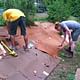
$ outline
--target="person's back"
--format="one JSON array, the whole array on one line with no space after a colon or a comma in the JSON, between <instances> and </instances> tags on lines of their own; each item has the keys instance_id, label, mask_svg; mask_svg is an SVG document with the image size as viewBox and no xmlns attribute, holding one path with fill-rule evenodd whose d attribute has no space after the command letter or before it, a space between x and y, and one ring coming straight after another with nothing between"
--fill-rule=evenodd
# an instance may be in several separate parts
<instances>
[{"instance_id":1,"label":"person's back","mask_svg":"<svg viewBox=\"0 0 80 80\"><path fill-rule=\"evenodd\" d=\"M66 20L68 21L63 21L59 24L63 27L67 26L69 29L75 29L80 27L80 23L76 21L70 20Z\"/></svg>"},{"instance_id":2,"label":"person's back","mask_svg":"<svg viewBox=\"0 0 80 80\"><path fill-rule=\"evenodd\" d=\"M25 17L24 13L21 11L17 9L9 9L3 12L3 18L7 21L13 21L17 20L20 16L24 16Z\"/></svg>"},{"instance_id":3,"label":"person's back","mask_svg":"<svg viewBox=\"0 0 80 80\"><path fill-rule=\"evenodd\" d=\"M76 44L75 44L78 39L78 38L80 34L80 23L76 21L72 20L68 20L66 21L62 21L61 23L55 24L55 29L56 29L63 32L64 36L64 38L62 42L61 43L60 47L61 47L66 39L67 34L69 37L68 36L69 41L69 45L67 49L64 49L69 52L70 57L73 57L73 55Z\"/></svg>"}]
</instances>

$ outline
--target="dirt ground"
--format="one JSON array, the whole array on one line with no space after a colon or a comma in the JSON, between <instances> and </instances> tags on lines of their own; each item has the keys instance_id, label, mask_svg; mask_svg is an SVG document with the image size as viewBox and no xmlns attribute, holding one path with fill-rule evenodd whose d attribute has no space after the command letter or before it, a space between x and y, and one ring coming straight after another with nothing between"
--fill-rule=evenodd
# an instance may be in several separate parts
<instances>
[{"instance_id":1,"label":"dirt ground","mask_svg":"<svg viewBox=\"0 0 80 80\"><path fill-rule=\"evenodd\" d=\"M75 76L77 68L79 68L80 66L80 62L79 64L80 60L80 49L79 51L80 47L80 38L77 43L77 46L75 50L74 56L75 57L71 58L64 57L65 54L62 50L59 55L62 59L61 61L57 66L51 73L46 80L75 80ZM44 27L48 26L52 26L50 25L49 25L46 23L43 24ZM64 55L63 56L63 54L64 54Z\"/></svg>"},{"instance_id":2,"label":"dirt ground","mask_svg":"<svg viewBox=\"0 0 80 80\"><path fill-rule=\"evenodd\" d=\"M75 56L73 58L67 58L63 56L63 54L65 55L64 52L61 51L60 53L60 56L62 59L61 62L57 66L51 73L47 78L46 80L74 80L75 79L75 73L76 73L77 68L79 68L80 67L80 63L79 62L80 62L80 50L79 49L80 47L77 47L77 50L76 50L75 54L74 54ZM51 26L51 25L47 25L47 23L45 23L42 26L44 26L46 28L47 26ZM80 42L78 42L79 43L78 46L80 46L79 44L80 44ZM37 23L36 23L37 24ZM38 24L39 24L39 23ZM40 25L41 26L41 25Z\"/></svg>"}]
</instances>

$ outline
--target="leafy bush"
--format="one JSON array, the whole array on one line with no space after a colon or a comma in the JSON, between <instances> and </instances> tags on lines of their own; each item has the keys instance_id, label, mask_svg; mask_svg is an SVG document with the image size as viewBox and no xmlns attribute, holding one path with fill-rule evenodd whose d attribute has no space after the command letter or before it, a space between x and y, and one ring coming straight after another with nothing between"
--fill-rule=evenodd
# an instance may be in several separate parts
<instances>
[{"instance_id":1,"label":"leafy bush","mask_svg":"<svg viewBox=\"0 0 80 80\"><path fill-rule=\"evenodd\" d=\"M5 25L5 21L3 19L1 15L0 17L0 26Z\"/></svg>"},{"instance_id":2,"label":"leafy bush","mask_svg":"<svg viewBox=\"0 0 80 80\"><path fill-rule=\"evenodd\" d=\"M67 20L68 17L69 19L72 18L74 21L75 19L71 17L71 16L76 16L74 17L80 18L80 3L79 5L80 1L80 0L64 0L66 1L62 0L44 0L46 6L48 11L48 15L49 15L48 19L53 22L58 21ZM80 21L80 19L77 20ZM70 16L70 18L69 17Z\"/></svg>"},{"instance_id":3,"label":"leafy bush","mask_svg":"<svg viewBox=\"0 0 80 80\"><path fill-rule=\"evenodd\" d=\"M76 17L72 16L70 16L66 19L69 20L74 20L80 22L80 19Z\"/></svg>"},{"instance_id":4,"label":"leafy bush","mask_svg":"<svg viewBox=\"0 0 80 80\"><path fill-rule=\"evenodd\" d=\"M48 11L48 15L49 15L48 19L53 22L58 21L66 20L71 14L71 10L70 12L71 9L69 7L70 5L66 3L64 3L64 0L59 0L61 1L58 0L53 1L51 4L50 2L48 6L47 7Z\"/></svg>"},{"instance_id":5,"label":"leafy bush","mask_svg":"<svg viewBox=\"0 0 80 80\"><path fill-rule=\"evenodd\" d=\"M32 24L34 22L32 20L35 13L35 11L34 0L6 0L5 3L5 9L12 8L16 8L22 10L26 16L27 24L28 25Z\"/></svg>"},{"instance_id":6,"label":"leafy bush","mask_svg":"<svg viewBox=\"0 0 80 80\"><path fill-rule=\"evenodd\" d=\"M76 47L75 51L80 54L80 41L78 41L76 45Z\"/></svg>"},{"instance_id":7,"label":"leafy bush","mask_svg":"<svg viewBox=\"0 0 80 80\"><path fill-rule=\"evenodd\" d=\"M73 2L71 2L72 14L71 15L76 17L80 17L80 0L70 0Z\"/></svg>"}]
</instances>

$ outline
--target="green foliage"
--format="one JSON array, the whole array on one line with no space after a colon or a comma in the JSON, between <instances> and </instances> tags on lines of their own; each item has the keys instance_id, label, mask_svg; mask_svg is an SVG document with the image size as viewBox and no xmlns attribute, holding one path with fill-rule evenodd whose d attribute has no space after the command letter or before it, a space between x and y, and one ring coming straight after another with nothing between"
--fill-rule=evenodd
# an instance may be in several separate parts
<instances>
[{"instance_id":1,"label":"green foliage","mask_svg":"<svg viewBox=\"0 0 80 80\"><path fill-rule=\"evenodd\" d=\"M65 53L64 52L60 52L59 56L64 59L65 57Z\"/></svg>"},{"instance_id":2,"label":"green foliage","mask_svg":"<svg viewBox=\"0 0 80 80\"><path fill-rule=\"evenodd\" d=\"M78 41L76 45L76 47L75 51L79 54L80 54L80 41Z\"/></svg>"},{"instance_id":3,"label":"green foliage","mask_svg":"<svg viewBox=\"0 0 80 80\"><path fill-rule=\"evenodd\" d=\"M3 7L4 6L4 2L2 1L0 1L0 7Z\"/></svg>"},{"instance_id":4,"label":"green foliage","mask_svg":"<svg viewBox=\"0 0 80 80\"><path fill-rule=\"evenodd\" d=\"M79 18L72 16L70 16L66 19L69 20L74 20L80 22Z\"/></svg>"},{"instance_id":5,"label":"green foliage","mask_svg":"<svg viewBox=\"0 0 80 80\"><path fill-rule=\"evenodd\" d=\"M65 19L69 17L71 13L70 10L69 5L65 4L64 1L65 0L54 0L56 1L53 0L53 2L48 4L47 6L48 10L48 13L49 17L48 17L50 21L55 22L56 21L58 21L67 20Z\"/></svg>"},{"instance_id":6,"label":"green foliage","mask_svg":"<svg viewBox=\"0 0 80 80\"><path fill-rule=\"evenodd\" d=\"M71 73L68 73L67 75L67 79L65 80L74 80L75 78L75 74Z\"/></svg>"},{"instance_id":7,"label":"green foliage","mask_svg":"<svg viewBox=\"0 0 80 80\"><path fill-rule=\"evenodd\" d=\"M80 13L80 0L42 0L43 4L44 2L47 8L47 10L49 17L48 15L48 20L53 21L51 22L66 20L71 18L71 16L78 17L79 19ZM31 22L26 22L29 23L34 21L32 20L34 17L34 13L35 15L36 9L34 4L34 0L0 0L0 7L2 7L2 5L5 9L12 8L17 8L21 10L25 13L26 17L27 20ZM71 19L76 20L74 18Z\"/></svg>"},{"instance_id":8,"label":"green foliage","mask_svg":"<svg viewBox=\"0 0 80 80\"><path fill-rule=\"evenodd\" d=\"M43 2L44 2L46 6L53 4L53 2L56 0L43 0Z\"/></svg>"},{"instance_id":9,"label":"green foliage","mask_svg":"<svg viewBox=\"0 0 80 80\"><path fill-rule=\"evenodd\" d=\"M4 25L5 23L5 22L2 17L1 15L0 18L0 26Z\"/></svg>"},{"instance_id":10,"label":"green foliage","mask_svg":"<svg viewBox=\"0 0 80 80\"><path fill-rule=\"evenodd\" d=\"M80 15L80 0L44 0L45 4L47 8L49 17L48 17L51 22L52 20L52 22L66 20L68 18L70 17L68 16L72 16L79 17Z\"/></svg>"},{"instance_id":11,"label":"green foliage","mask_svg":"<svg viewBox=\"0 0 80 80\"><path fill-rule=\"evenodd\" d=\"M21 10L25 13L28 26L30 23L31 22L32 23L33 22L32 19L35 13L35 11L34 0L6 0L5 3L5 9L12 8L16 8ZM28 22L29 20L30 22ZM28 25L28 23L29 23L29 24Z\"/></svg>"},{"instance_id":12,"label":"green foliage","mask_svg":"<svg viewBox=\"0 0 80 80\"><path fill-rule=\"evenodd\" d=\"M79 17L80 15L80 0L70 0L72 1L71 6L72 4L71 8L72 6L72 16L76 16Z\"/></svg>"}]
</instances>

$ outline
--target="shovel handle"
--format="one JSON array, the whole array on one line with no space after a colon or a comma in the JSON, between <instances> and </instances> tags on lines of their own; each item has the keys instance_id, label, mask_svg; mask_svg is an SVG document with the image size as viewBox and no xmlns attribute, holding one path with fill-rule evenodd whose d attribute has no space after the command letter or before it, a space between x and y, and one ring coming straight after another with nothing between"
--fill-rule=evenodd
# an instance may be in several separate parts
<instances>
[{"instance_id":1,"label":"shovel handle","mask_svg":"<svg viewBox=\"0 0 80 80\"><path fill-rule=\"evenodd\" d=\"M13 52L8 48L10 47L7 47L5 43L2 41L1 40L1 44L10 52Z\"/></svg>"}]
</instances>

